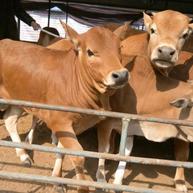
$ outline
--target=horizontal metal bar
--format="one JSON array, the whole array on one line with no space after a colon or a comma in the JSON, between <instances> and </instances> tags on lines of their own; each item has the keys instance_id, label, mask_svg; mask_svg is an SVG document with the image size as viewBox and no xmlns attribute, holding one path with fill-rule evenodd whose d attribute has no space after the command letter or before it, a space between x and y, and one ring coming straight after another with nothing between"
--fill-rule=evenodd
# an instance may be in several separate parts
<instances>
[{"instance_id":1,"label":"horizontal metal bar","mask_svg":"<svg viewBox=\"0 0 193 193\"><path fill-rule=\"evenodd\" d=\"M139 164L154 165L158 165L167 166L176 167L193 168L193 162L189 162L173 161L161 159L145 158L143 157L125 156L114 154L105 153L101 153L89 151L79 151L63 148L50 147L46 146L22 143L17 143L8 141L0 140L0 146L10 147L15 148L22 148L24 149L35 150L43 152L57 153L70 155L77 156L81 156L90 158L105 159L116 161L123 161L135 163Z\"/></svg>"},{"instance_id":2,"label":"horizontal metal bar","mask_svg":"<svg viewBox=\"0 0 193 193\"><path fill-rule=\"evenodd\" d=\"M27 174L11 172L4 171L0 171L0 178L12 180L37 183L42 183L58 185L65 184L73 186L84 186L97 188L104 189L119 191L129 192L142 193L166 193L166 191L157 190L140 188L136 188L131 186L121 185L108 184L108 183L95 182L86 180L80 180L64 178L55 177L38 175ZM171 191L167 191L167 193L175 193L177 192Z\"/></svg>"},{"instance_id":3,"label":"horizontal metal bar","mask_svg":"<svg viewBox=\"0 0 193 193\"><path fill-rule=\"evenodd\" d=\"M85 109L76 107L63 106L55 105L51 105L33 102L24 101L20 100L12 100L0 99L0 104L17 106L24 107L34 108L50 110L63 111L68 112L79 113L84 114L101 116L115 118L121 118L143 121L160 123L187 126L193 127L193 122L191 121L180 120L160 118L150 117L146 117L138 115L122 113L107 111L101 111L89 109Z\"/></svg>"},{"instance_id":4,"label":"horizontal metal bar","mask_svg":"<svg viewBox=\"0 0 193 193\"><path fill-rule=\"evenodd\" d=\"M46 30L42 28L39 30L47 34L57 38L60 38L60 36Z\"/></svg>"}]
</instances>

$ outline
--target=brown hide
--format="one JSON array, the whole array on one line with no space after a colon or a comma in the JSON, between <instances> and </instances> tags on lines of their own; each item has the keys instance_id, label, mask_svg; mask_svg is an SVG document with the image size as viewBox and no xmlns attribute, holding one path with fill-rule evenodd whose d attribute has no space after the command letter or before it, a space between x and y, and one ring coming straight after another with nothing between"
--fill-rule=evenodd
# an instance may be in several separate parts
<instances>
[{"instance_id":1,"label":"brown hide","mask_svg":"<svg viewBox=\"0 0 193 193\"><path fill-rule=\"evenodd\" d=\"M131 76L130 84L115 94L111 99L112 110L117 111L164 118L186 119L192 121L193 118L192 109L188 108L182 109L177 109L174 107L170 106L170 102L176 98L186 97L192 99L192 86L189 84L163 76L165 72L159 69L154 69L150 60L149 48L149 35L145 31L140 34L135 34L122 41L121 45L122 49L122 60L124 65L126 65L130 72ZM192 128L184 127L177 127L170 125L147 123L141 123L136 121L132 121L128 131L130 136L137 135L145 136L147 139L159 142L172 137L182 139L186 141L193 141L192 134L193 136ZM192 53L188 52L181 52L179 59L175 64L180 64L173 68L171 75L173 78L186 81L192 79L193 76L192 71ZM99 151L107 151L108 143L110 136L111 130L115 129L120 132L121 130L121 122L116 120L109 119L102 122L99 126ZM186 188L182 168L178 168L175 177L176 189L179 191L186 191ZM182 160L187 160L188 153L187 144L183 144L183 154L178 147L179 143L176 143L176 158ZM99 179L101 174L104 179L105 172L101 170L97 174ZM164 26L161 30L165 30ZM187 41L184 46L186 48ZM118 177L118 173L114 175Z\"/></svg>"},{"instance_id":2,"label":"brown hide","mask_svg":"<svg viewBox=\"0 0 193 193\"><path fill-rule=\"evenodd\" d=\"M76 56L76 52L72 49L70 51L66 52L44 48L28 44L6 40L5 40L0 43L1 69L1 80L2 78L1 86L2 92L1 96L3 97L28 100L53 104L70 105L88 108L93 108L98 109L103 108L99 99L100 94L98 93L98 89L104 92L105 86L99 79L104 80L99 73L96 78L95 75L85 76L86 72L81 65ZM114 38L115 45L111 39L111 44L115 49L111 49L111 53L103 46L101 52L103 55L103 61L110 64L109 69L106 67L102 70L103 76L115 70L121 69L118 52L119 47L116 38ZM106 36L113 33L102 28L101 36L104 31ZM41 114L40 118L46 121L47 117ZM102 45L100 41L104 41L104 38L97 41ZM94 62L90 69L94 70ZM100 65L96 66L99 70ZM96 83L99 84L96 89ZM101 28L97 28L99 32ZM108 55L104 52L108 51ZM7 57L7 55L11 56L13 57ZM97 79L92 80L93 77ZM95 34L95 40L97 37ZM95 44L95 50L97 46ZM111 58L109 61L109 55ZM112 57L115 57L113 61Z\"/></svg>"},{"instance_id":3,"label":"brown hide","mask_svg":"<svg viewBox=\"0 0 193 193\"><path fill-rule=\"evenodd\" d=\"M120 55L119 51L120 43L117 37L110 31L104 28L96 27L81 35L75 34L71 40L74 44L73 48L69 48L66 52L56 49L45 48L35 45L3 39L0 43L0 95L2 98L21 99L30 101L69 106L76 106L85 108L100 109L109 109L108 99L113 90L122 86L127 82L127 72L122 66L120 62ZM100 119L94 116L89 116L71 113L67 113L52 111L29 109L25 109L29 112L32 112L35 116L43 120L56 134L63 147L82 150L82 148L76 139L76 135L96 124ZM84 163L82 158L72 158L78 178L85 179L82 168ZM117 75L123 72L126 77L117 83ZM114 77L113 73L117 74Z\"/></svg>"}]
</instances>

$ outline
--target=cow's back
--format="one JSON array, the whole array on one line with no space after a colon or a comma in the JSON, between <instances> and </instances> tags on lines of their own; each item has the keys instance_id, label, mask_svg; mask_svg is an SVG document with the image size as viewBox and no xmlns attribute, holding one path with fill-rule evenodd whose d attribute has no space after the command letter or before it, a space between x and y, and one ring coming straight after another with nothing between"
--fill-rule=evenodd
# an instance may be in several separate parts
<instances>
[{"instance_id":1,"label":"cow's back","mask_svg":"<svg viewBox=\"0 0 193 193\"><path fill-rule=\"evenodd\" d=\"M63 69L63 58L64 52L52 50L38 46L25 43L8 40L2 40L0 44L0 76L4 86L5 90L8 90L11 98L19 99L36 101L41 102L46 102L46 97L45 93L48 93L48 83L50 88L54 82L60 83L57 74L59 72ZM69 63L73 60L70 57L66 58ZM5 93L0 93L0 97L8 97L3 95Z\"/></svg>"}]
</instances>

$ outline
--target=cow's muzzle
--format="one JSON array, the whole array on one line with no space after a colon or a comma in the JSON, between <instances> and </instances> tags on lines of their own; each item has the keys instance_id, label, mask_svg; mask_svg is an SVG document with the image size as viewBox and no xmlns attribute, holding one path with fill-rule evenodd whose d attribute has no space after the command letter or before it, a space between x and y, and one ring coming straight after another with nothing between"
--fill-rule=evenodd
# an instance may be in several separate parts
<instances>
[{"instance_id":1,"label":"cow's muzzle","mask_svg":"<svg viewBox=\"0 0 193 193\"><path fill-rule=\"evenodd\" d=\"M174 62L169 61L161 59L155 58L157 59L153 59L152 62L156 67L165 69L173 67L175 64Z\"/></svg>"},{"instance_id":2,"label":"cow's muzzle","mask_svg":"<svg viewBox=\"0 0 193 193\"><path fill-rule=\"evenodd\" d=\"M158 54L158 58L170 61L174 55L176 51L174 48L167 46L160 46L162 47L158 47L157 50Z\"/></svg>"},{"instance_id":3,"label":"cow's muzzle","mask_svg":"<svg viewBox=\"0 0 193 193\"><path fill-rule=\"evenodd\" d=\"M129 76L128 70L124 68L124 69L118 71L114 71L108 74L108 75L105 81L105 85L112 88L118 88L123 86L128 82Z\"/></svg>"},{"instance_id":4,"label":"cow's muzzle","mask_svg":"<svg viewBox=\"0 0 193 193\"><path fill-rule=\"evenodd\" d=\"M159 46L161 47L157 47L157 48L152 59L151 59L153 64L159 68L170 68L174 66L178 57L177 58L177 53L176 49L173 48L169 46Z\"/></svg>"}]
</instances>

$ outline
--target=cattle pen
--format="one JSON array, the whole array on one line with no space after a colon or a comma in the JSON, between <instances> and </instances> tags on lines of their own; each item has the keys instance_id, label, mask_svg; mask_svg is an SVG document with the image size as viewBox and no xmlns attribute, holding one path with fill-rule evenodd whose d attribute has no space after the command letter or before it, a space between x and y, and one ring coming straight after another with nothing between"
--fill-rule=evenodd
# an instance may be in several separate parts
<instances>
[{"instance_id":1,"label":"cattle pen","mask_svg":"<svg viewBox=\"0 0 193 193\"><path fill-rule=\"evenodd\" d=\"M153 122L168 124L180 125L193 127L193 123L189 121L168 119L164 119L152 117L151 118L137 115L121 113L104 111L99 111L95 110L78 108L74 107L68 107L44 104L25 101L0 99L0 105L10 105L28 108L38 108L48 110L52 110L69 112L100 116L105 117L110 117L122 119L122 128L121 139L120 144L119 155L112 154L108 153L100 153L89 151L77 151L63 148L45 147L47 146L34 145L23 143L15 143L7 141L0 140L0 146L15 148L22 148L30 150L35 150L44 152L57 153L68 155L78 156L82 156L90 158L104 159L118 161L123 161L135 163L139 164L154 165L158 165L176 167L193 168L193 163L189 162L173 161L161 159L146 158L140 157L128 156L124 156L124 151L126 143L127 131L129 124L129 120L135 120ZM118 191L132 192L151 193L162 193L166 192L169 193L175 191L165 191L149 189L139 188L130 186L122 185L114 185L109 183L95 182L90 181L86 180L78 180L65 178L42 176L44 175L38 175L26 174L10 172L0 171L0 178L4 179L20 181L27 182L34 182L57 185L61 184L65 185L76 186L84 185L89 187L103 189Z\"/></svg>"}]
</instances>

